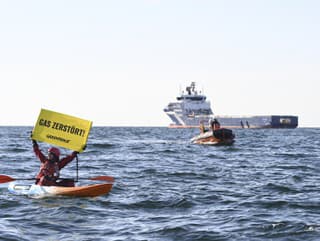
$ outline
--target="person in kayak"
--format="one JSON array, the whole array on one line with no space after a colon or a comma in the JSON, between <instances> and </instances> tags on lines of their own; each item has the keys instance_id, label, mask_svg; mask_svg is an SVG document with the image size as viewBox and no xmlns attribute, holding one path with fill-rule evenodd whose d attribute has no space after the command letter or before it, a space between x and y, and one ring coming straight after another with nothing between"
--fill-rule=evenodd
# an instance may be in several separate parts
<instances>
[{"instance_id":1,"label":"person in kayak","mask_svg":"<svg viewBox=\"0 0 320 241\"><path fill-rule=\"evenodd\" d=\"M60 170L73 160L77 156L78 152L75 151L60 160L60 151L57 147L52 147L48 149L48 156L46 157L39 148L39 147L36 141L32 139L33 145L33 149L35 154L38 158L40 160L41 164L39 172L36 177L36 181L35 184L46 186L74 186L74 181L71 179L62 179L58 181L60 174Z\"/></svg>"}]
</instances>

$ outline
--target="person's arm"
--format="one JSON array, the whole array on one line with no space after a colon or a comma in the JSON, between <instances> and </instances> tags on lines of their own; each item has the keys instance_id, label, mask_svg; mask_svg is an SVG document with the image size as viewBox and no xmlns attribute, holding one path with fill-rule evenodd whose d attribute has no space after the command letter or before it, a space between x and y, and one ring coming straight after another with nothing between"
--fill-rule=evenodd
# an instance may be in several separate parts
<instances>
[{"instance_id":1,"label":"person's arm","mask_svg":"<svg viewBox=\"0 0 320 241\"><path fill-rule=\"evenodd\" d=\"M59 161L59 169L62 169L64 167L69 163L77 156L78 152L74 151L75 152L71 152L73 153L63 158Z\"/></svg>"},{"instance_id":2,"label":"person's arm","mask_svg":"<svg viewBox=\"0 0 320 241\"><path fill-rule=\"evenodd\" d=\"M35 154L39 159L42 163L43 162L47 159L46 158L39 148L38 143L34 140L32 139L33 146L33 150Z\"/></svg>"},{"instance_id":3,"label":"person's arm","mask_svg":"<svg viewBox=\"0 0 320 241\"><path fill-rule=\"evenodd\" d=\"M204 125L202 124L200 124L199 129L200 129L200 133L204 133Z\"/></svg>"},{"instance_id":4,"label":"person's arm","mask_svg":"<svg viewBox=\"0 0 320 241\"><path fill-rule=\"evenodd\" d=\"M61 169L73 160L79 153L80 152L74 151L73 150L72 154L67 156L63 158L59 161L59 169ZM83 152L85 150L87 146L85 144L82 148Z\"/></svg>"}]
</instances>

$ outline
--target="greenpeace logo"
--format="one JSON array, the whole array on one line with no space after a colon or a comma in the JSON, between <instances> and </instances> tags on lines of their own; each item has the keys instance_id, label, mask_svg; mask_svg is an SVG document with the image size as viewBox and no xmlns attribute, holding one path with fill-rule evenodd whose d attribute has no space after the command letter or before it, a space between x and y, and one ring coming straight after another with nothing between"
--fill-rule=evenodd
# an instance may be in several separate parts
<instances>
[{"instance_id":1,"label":"greenpeace logo","mask_svg":"<svg viewBox=\"0 0 320 241\"><path fill-rule=\"evenodd\" d=\"M49 135L45 136L49 139L56 140L66 143L69 143L70 141L71 140L64 139L64 138L51 135Z\"/></svg>"}]
</instances>

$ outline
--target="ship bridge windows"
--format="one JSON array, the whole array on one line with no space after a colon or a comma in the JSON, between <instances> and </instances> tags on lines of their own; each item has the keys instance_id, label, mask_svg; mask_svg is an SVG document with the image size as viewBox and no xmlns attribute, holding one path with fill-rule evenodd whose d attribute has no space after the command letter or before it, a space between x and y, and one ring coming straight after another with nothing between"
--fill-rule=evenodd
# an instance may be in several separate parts
<instances>
[{"instance_id":1,"label":"ship bridge windows","mask_svg":"<svg viewBox=\"0 0 320 241\"><path fill-rule=\"evenodd\" d=\"M170 110L173 111L181 109L181 104L179 103L169 103L166 109L166 110Z\"/></svg>"},{"instance_id":2,"label":"ship bridge windows","mask_svg":"<svg viewBox=\"0 0 320 241\"><path fill-rule=\"evenodd\" d=\"M211 109L186 109L185 111L186 115L209 115L213 113Z\"/></svg>"},{"instance_id":3,"label":"ship bridge windows","mask_svg":"<svg viewBox=\"0 0 320 241\"><path fill-rule=\"evenodd\" d=\"M184 100L199 101L205 101L206 99L206 97L204 96L192 96L184 95L186 96L181 96L177 97L177 100Z\"/></svg>"}]
</instances>

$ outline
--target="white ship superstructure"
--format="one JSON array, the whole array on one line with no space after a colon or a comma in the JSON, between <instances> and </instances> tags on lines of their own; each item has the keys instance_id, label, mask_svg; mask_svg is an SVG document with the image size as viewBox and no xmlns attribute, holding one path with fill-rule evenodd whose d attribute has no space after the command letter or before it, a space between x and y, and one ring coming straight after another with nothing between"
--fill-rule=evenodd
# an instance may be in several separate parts
<instances>
[{"instance_id":1,"label":"white ship superstructure","mask_svg":"<svg viewBox=\"0 0 320 241\"><path fill-rule=\"evenodd\" d=\"M173 127L198 127L201 121L208 123L210 117L211 119L213 115L211 108L210 101L206 100L206 96L202 92L197 89L195 82L191 82L191 85L186 87L180 94L177 98L177 102L173 102L169 103L167 107L164 110L173 122L170 126Z\"/></svg>"}]
</instances>

